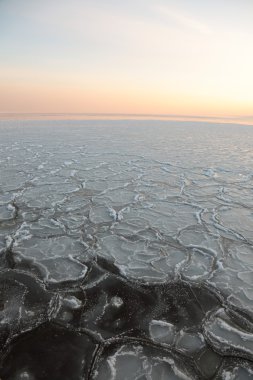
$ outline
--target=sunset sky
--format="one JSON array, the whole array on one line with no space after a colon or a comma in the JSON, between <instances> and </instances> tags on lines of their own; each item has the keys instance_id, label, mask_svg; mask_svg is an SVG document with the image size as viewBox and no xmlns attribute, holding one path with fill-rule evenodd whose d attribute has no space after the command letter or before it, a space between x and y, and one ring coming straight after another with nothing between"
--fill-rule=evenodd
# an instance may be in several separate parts
<instances>
[{"instance_id":1,"label":"sunset sky","mask_svg":"<svg viewBox=\"0 0 253 380\"><path fill-rule=\"evenodd\" d=\"M135 113L246 117L253 114L253 0L128 0L0 0L0 112L58 112Z\"/></svg>"}]
</instances>

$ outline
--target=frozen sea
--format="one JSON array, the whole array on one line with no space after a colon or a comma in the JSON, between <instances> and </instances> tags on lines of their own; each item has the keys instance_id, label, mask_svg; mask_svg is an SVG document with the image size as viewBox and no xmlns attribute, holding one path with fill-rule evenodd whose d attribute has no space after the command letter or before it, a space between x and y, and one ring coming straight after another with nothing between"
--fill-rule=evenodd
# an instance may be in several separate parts
<instances>
[{"instance_id":1,"label":"frozen sea","mask_svg":"<svg viewBox=\"0 0 253 380\"><path fill-rule=\"evenodd\" d=\"M53 120L1 120L0 128L0 380L7 380L189 380L193 379L238 380L253 379L253 126L209 123L148 120Z\"/></svg>"}]
</instances>

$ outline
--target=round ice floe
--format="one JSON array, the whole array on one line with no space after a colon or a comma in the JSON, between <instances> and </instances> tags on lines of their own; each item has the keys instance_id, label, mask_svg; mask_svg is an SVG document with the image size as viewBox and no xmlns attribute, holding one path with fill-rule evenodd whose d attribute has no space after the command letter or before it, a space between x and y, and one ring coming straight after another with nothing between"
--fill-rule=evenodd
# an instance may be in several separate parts
<instances>
[{"instance_id":1,"label":"round ice floe","mask_svg":"<svg viewBox=\"0 0 253 380\"><path fill-rule=\"evenodd\" d=\"M234 356L239 355L246 358L252 358L253 354L253 336L252 332L248 332L244 330L241 326L237 325L226 312L223 308L221 308L209 316L204 325L204 332L205 336L209 342L215 349L215 350L221 354L221 355L225 353Z\"/></svg>"},{"instance_id":2,"label":"round ice floe","mask_svg":"<svg viewBox=\"0 0 253 380\"><path fill-rule=\"evenodd\" d=\"M173 345L176 333L176 330L174 325L170 323L163 321L152 320L149 325L149 332L151 339L155 342L162 344L169 345L169 346Z\"/></svg>"},{"instance_id":3,"label":"round ice floe","mask_svg":"<svg viewBox=\"0 0 253 380\"><path fill-rule=\"evenodd\" d=\"M185 364L177 356L161 350L152 348L148 346L131 343L114 346L112 345L110 350L105 349L96 364L93 377L94 380L104 380L108 379L115 380L135 380L139 379L162 380L170 379L181 380L190 380L195 378L193 373L187 370Z\"/></svg>"},{"instance_id":4,"label":"round ice floe","mask_svg":"<svg viewBox=\"0 0 253 380\"><path fill-rule=\"evenodd\" d=\"M16 268L36 273L39 277L48 283L53 283L53 284L71 281L81 281L85 276L88 268L76 258L81 256L85 261L86 257L84 252L85 248L80 242L76 241L69 237L54 237L46 239L32 237L25 235L25 237L21 236L14 244L11 256L13 259Z\"/></svg>"}]
</instances>

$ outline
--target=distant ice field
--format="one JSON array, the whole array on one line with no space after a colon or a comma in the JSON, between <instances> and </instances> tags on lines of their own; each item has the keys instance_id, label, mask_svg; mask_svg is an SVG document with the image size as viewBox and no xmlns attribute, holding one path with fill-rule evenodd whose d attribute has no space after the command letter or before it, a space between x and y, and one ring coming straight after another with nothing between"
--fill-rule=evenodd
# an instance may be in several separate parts
<instances>
[{"instance_id":1,"label":"distant ice field","mask_svg":"<svg viewBox=\"0 0 253 380\"><path fill-rule=\"evenodd\" d=\"M24 120L1 120L0 125L0 359L0 379L5 380L63 379L130 380L197 379L243 380L253 378L253 126L196 122L137 120ZM44 355L43 369L39 358Z\"/></svg>"}]
</instances>

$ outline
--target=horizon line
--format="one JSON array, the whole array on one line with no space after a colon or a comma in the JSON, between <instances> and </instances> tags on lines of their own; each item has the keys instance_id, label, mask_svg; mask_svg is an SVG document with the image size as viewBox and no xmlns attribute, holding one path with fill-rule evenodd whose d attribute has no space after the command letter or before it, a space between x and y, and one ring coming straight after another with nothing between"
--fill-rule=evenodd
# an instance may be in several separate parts
<instances>
[{"instance_id":1,"label":"horizon line","mask_svg":"<svg viewBox=\"0 0 253 380\"><path fill-rule=\"evenodd\" d=\"M242 125L253 125L253 115L231 116L214 116L192 115L167 114L137 113L114 113L76 112L8 112L4 112L0 111L0 120L22 120L22 118L29 120L40 120L38 119L53 120L81 120L100 119L105 118L106 120L110 120L108 118L118 119L122 118L123 120L136 118L137 121L141 119L148 120L146 119L153 120L151 119L157 120L161 119L175 121L194 121L213 122L215 121L221 123L234 123ZM86 116L86 119L82 118Z\"/></svg>"},{"instance_id":2,"label":"horizon line","mask_svg":"<svg viewBox=\"0 0 253 380\"><path fill-rule=\"evenodd\" d=\"M232 115L221 116L201 115L178 114L162 113L134 113L116 112L118 113L110 112L12 112L0 111L0 115L45 115L43 116L50 115L76 115L99 116L125 116L148 117L170 117L193 118L197 118L220 119L240 119L253 118L253 115L242 115L238 116Z\"/></svg>"}]
</instances>

